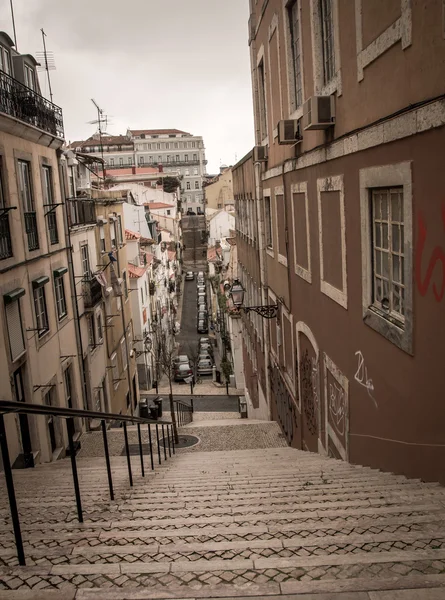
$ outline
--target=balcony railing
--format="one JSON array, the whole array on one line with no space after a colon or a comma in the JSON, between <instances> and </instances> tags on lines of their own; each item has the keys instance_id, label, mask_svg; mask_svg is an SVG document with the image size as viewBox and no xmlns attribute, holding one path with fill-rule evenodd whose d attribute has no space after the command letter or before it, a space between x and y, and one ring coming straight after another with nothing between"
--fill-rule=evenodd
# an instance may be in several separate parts
<instances>
[{"instance_id":1,"label":"balcony railing","mask_svg":"<svg viewBox=\"0 0 445 600\"><path fill-rule=\"evenodd\" d=\"M105 168L107 171L114 170L137 168L142 168L164 166L162 167L189 166L198 166L201 162L198 160L191 160L189 161L171 161L151 162L147 162L135 164L122 164L124 165L117 164L113 165L105 164ZM100 171L102 170L102 166L95 165L94 169ZM206 165L208 161L206 160L201 160L202 164Z\"/></svg>"},{"instance_id":2,"label":"balcony railing","mask_svg":"<svg viewBox=\"0 0 445 600\"><path fill-rule=\"evenodd\" d=\"M68 223L69 227L94 223L96 222L95 209L93 200L89 200L72 198L66 200L67 213L68 217Z\"/></svg>"},{"instance_id":3,"label":"balcony railing","mask_svg":"<svg viewBox=\"0 0 445 600\"><path fill-rule=\"evenodd\" d=\"M85 308L92 308L99 303L102 299L102 287L95 277L92 277L91 279L83 282L84 300L84 304Z\"/></svg>"},{"instance_id":4,"label":"balcony railing","mask_svg":"<svg viewBox=\"0 0 445 600\"><path fill-rule=\"evenodd\" d=\"M47 220L47 226L49 234L50 242L51 245L57 244L59 241L57 223L56 215L54 211L50 211L46 216Z\"/></svg>"},{"instance_id":5,"label":"balcony railing","mask_svg":"<svg viewBox=\"0 0 445 600\"><path fill-rule=\"evenodd\" d=\"M63 120L61 108L53 104L46 99L4 72L0 71L0 111L36 127L62 139L64 138Z\"/></svg>"},{"instance_id":6,"label":"balcony railing","mask_svg":"<svg viewBox=\"0 0 445 600\"><path fill-rule=\"evenodd\" d=\"M9 223L9 219L8 212L0 216L0 260L2 260L13 256L11 239Z\"/></svg>"},{"instance_id":7,"label":"balcony railing","mask_svg":"<svg viewBox=\"0 0 445 600\"><path fill-rule=\"evenodd\" d=\"M37 222L36 212L24 212L25 226L25 230L27 235L28 241L28 250L33 251L39 249L39 242L37 226Z\"/></svg>"}]
</instances>

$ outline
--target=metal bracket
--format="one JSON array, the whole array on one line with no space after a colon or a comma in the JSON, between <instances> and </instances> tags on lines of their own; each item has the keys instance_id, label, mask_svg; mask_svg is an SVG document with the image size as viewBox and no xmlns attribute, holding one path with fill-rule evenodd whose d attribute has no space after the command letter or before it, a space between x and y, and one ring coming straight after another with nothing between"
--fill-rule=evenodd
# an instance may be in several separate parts
<instances>
[{"instance_id":1,"label":"metal bracket","mask_svg":"<svg viewBox=\"0 0 445 600\"><path fill-rule=\"evenodd\" d=\"M34 385L33 388L33 392L34 392L42 388L51 388L56 387L56 384L47 384L45 385Z\"/></svg>"},{"instance_id":2,"label":"metal bracket","mask_svg":"<svg viewBox=\"0 0 445 600\"><path fill-rule=\"evenodd\" d=\"M263 318L270 319L277 317L278 309L278 305L266 305L262 306L241 307L247 313L252 311L258 314Z\"/></svg>"},{"instance_id":3,"label":"metal bracket","mask_svg":"<svg viewBox=\"0 0 445 600\"><path fill-rule=\"evenodd\" d=\"M15 206L9 206L7 207L1 207L0 210L0 217L7 213L11 210L15 210L19 207Z\"/></svg>"},{"instance_id":4,"label":"metal bracket","mask_svg":"<svg viewBox=\"0 0 445 600\"><path fill-rule=\"evenodd\" d=\"M52 208L46 212L45 211L44 216L46 216L54 211L55 208L64 204L64 203L53 203L49 204L43 204L44 208L45 207L51 206Z\"/></svg>"}]
</instances>

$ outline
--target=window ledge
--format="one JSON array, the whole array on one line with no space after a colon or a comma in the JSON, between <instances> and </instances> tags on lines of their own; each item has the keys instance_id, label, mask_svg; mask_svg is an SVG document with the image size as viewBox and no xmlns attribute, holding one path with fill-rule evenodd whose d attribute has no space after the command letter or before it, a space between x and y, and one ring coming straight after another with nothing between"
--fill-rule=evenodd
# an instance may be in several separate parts
<instances>
[{"instance_id":1,"label":"window ledge","mask_svg":"<svg viewBox=\"0 0 445 600\"><path fill-rule=\"evenodd\" d=\"M367 325L379 333L389 341L405 352L412 355L412 317L407 315L403 325L392 317L381 312L373 306L369 306L364 312L363 321Z\"/></svg>"},{"instance_id":2,"label":"window ledge","mask_svg":"<svg viewBox=\"0 0 445 600\"><path fill-rule=\"evenodd\" d=\"M267 248L266 246L266 250L267 254L273 258L275 258L275 254L273 248L268 246Z\"/></svg>"}]
</instances>

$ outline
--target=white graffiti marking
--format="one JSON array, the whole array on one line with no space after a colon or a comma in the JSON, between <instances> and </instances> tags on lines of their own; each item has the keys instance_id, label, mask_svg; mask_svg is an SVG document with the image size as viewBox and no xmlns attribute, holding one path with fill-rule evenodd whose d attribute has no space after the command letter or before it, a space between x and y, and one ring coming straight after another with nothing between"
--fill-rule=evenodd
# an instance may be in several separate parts
<instances>
[{"instance_id":1,"label":"white graffiti marking","mask_svg":"<svg viewBox=\"0 0 445 600\"><path fill-rule=\"evenodd\" d=\"M312 369L311 376L313 392L314 405L318 416L319 406L319 366L317 358L312 357L311 362L312 360Z\"/></svg>"},{"instance_id":2,"label":"white graffiti marking","mask_svg":"<svg viewBox=\"0 0 445 600\"><path fill-rule=\"evenodd\" d=\"M358 356L358 367L354 379L361 385L366 388L369 396L373 401L376 408L378 408L377 402L373 395L374 387L372 379L368 378L368 374L367 369L364 363L364 358L361 351L357 351L354 356Z\"/></svg>"},{"instance_id":3,"label":"white graffiti marking","mask_svg":"<svg viewBox=\"0 0 445 600\"><path fill-rule=\"evenodd\" d=\"M344 436L345 432L346 408L346 396L343 387L334 383L335 384L329 384L329 410L331 417L332 423L340 436Z\"/></svg>"}]
</instances>

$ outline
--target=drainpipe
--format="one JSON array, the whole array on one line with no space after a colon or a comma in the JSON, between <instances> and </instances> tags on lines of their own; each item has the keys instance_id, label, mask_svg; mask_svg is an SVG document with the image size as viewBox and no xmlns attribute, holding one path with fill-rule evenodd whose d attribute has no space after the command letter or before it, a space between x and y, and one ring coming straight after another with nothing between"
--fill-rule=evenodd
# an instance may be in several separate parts
<instances>
[{"instance_id":1,"label":"drainpipe","mask_svg":"<svg viewBox=\"0 0 445 600\"><path fill-rule=\"evenodd\" d=\"M58 165L61 193L63 204L63 211L65 234L65 245L67 249L68 271L70 280L71 294L73 310L73 315L75 327L75 334L80 377L81 377L81 389L83 405L84 410L88 410L88 398L85 369L84 371L82 340L80 323L78 302L76 292L76 282L74 273L73 256L73 249L71 239L71 234L68 221L66 202L68 197L66 185L66 160L62 153L59 149L57 152L58 160ZM89 428L89 422L86 420L86 427ZM65 166L61 163L65 161Z\"/></svg>"},{"instance_id":2,"label":"drainpipe","mask_svg":"<svg viewBox=\"0 0 445 600\"><path fill-rule=\"evenodd\" d=\"M265 255L264 215L262 205L261 162L254 162L255 178L255 192L258 226L258 244L259 252L260 274L261 305L265 305L269 302L266 293L267 281ZM265 319L261 319L262 323L265 361L266 393L266 397L269 413L269 420L272 420L272 411L270 395L269 374L269 349L270 347L268 321Z\"/></svg>"}]
</instances>

